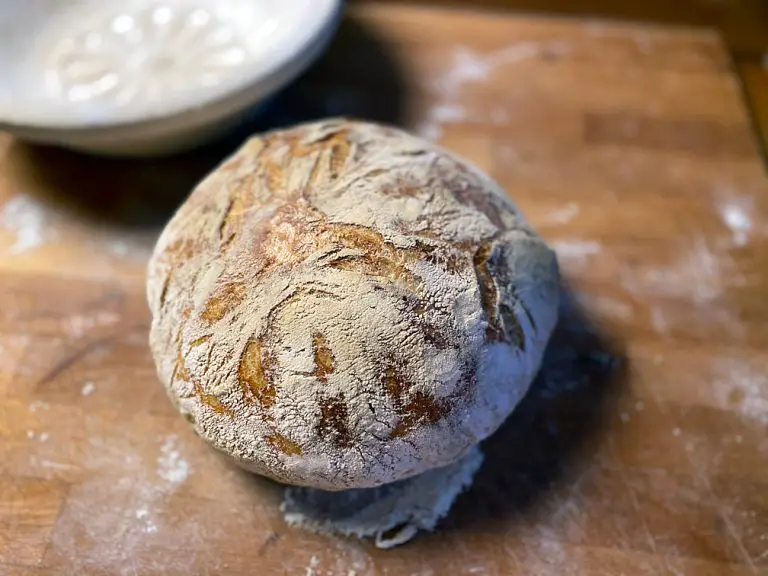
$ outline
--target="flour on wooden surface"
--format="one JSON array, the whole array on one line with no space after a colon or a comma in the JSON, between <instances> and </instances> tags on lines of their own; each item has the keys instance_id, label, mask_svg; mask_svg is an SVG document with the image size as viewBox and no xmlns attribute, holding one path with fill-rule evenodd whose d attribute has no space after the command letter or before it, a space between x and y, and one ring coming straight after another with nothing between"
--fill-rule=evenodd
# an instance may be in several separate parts
<instances>
[{"instance_id":1,"label":"flour on wooden surface","mask_svg":"<svg viewBox=\"0 0 768 576\"><path fill-rule=\"evenodd\" d=\"M711 240L700 235L680 241L676 251L676 257L670 264L653 266L622 266L619 275L620 283L629 294L650 307L651 321L658 333L665 333L669 328L669 319L666 313L674 304L654 303L657 299L668 300L672 299L687 301L704 311L696 319L706 325L720 325L732 337L743 338L745 329L738 313L724 298L729 288L744 285L745 278L738 273L736 264L726 251L713 249Z\"/></svg>"},{"instance_id":2,"label":"flour on wooden surface","mask_svg":"<svg viewBox=\"0 0 768 576\"><path fill-rule=\"evenodd\" d=\"M502 125L508 121L508 111L504 108L498 107L492 110L476 114L467 110L461 103L461 91L465 85L484 82L491 78L494 73L505 66L544 55L562 56L569 51L569 46L563 42L538 43L534 42L519 42L493 52L483 54L465 46L456 46L450 67L437 77L429 87L433 92L437 102L427 113L426 117L417 129L418 134L429 140L437 140L443 135L443 125L468 121Z\"/></svg>"},{"instance_id":3,"label":"flour on wooden surface","mask_svg":"<svg viewBox=\"0 0 768 576\"><path fill-rule=\"evenodd\" d=\"M319 563L318 559L314 554L310 559L309 563L306 569L305 576L317 576L316 569Z\"/></svg>"},{"instance_id":4,"label":"flour on wooden surface","mask_svg":"<svg viewBox=\"0 0 768 576\"><path fill-rule=\"evenodd\" d=\"M30 195L23 193L16 193L0 206L0 231L5 230L14 235L13 243L9 246L0 248L0 254L16 256L31 252L46 245L58 242L62 237L71 233L79 240L87 251L96 257L106 252L110 256L142 262L148 259L155 241L155 235L144 232L129 231L112 227L102 222L94 221L82 221L76 213L68 213L53 205L47 204Z\"/></svg>"},{"instance_id":5,"label":"flour on wooden surface","mask_svg":"<svg viewBox=\"0 0 768 576\"><path fill-rule=\"evenodd\" d=\"M99 310L89 314L72 315L62 320L62 328L65 333L71 337L76 338L81 337L91 330L98 327L110 326L119 323L121 316L111 311Z\"/></svg>"},{"instance_id":6,"label":"flour on wooden surface","mask_svg":"<svg viewBox=\"0 0 768 576\"><path fill-rule=\"evenodd\" d=\"M75 466L74 466L45 459L39 459L35 456L30 456L30 462L34 465L38 465L44 468L62 471L71 471L79 469Z\"/></svg>"},{"instance_id":7,"label":"flour on wooden surface","mask_svg":"<svg viewBox=\"0 0 768 576\"><path fill-rule=\"evenodd\" d=\"M580 208L578 204L574 202L570 202L559 209L550 211L542 218L535 223L540 227L565 224L573 220L580 213Z\"/></svg>"},{"instance_id":8,"label":"flour on wooden surface","mask_svg":"<svg viewBox=\"0 0 768 576\"><path fill-rule=\"evenodd\" d=\"M170 524L163 519L168 507L168 500L191 474L191 469L183 456L178 436L172 434L159 438L157 460L148 462L136 451L131 440L122 441L122 437L101 438L105 423L97 416L85 417L83 427L90 440L83 457L83 466L92 471L83 482L74 484L51 539L51 553L60 558L65 558L74 573L89 573L95 569L111 574L131 576L156 567L147 561L146 552L161 539L164 546L174 551L188 545L193 547L201 541L204 528L195 517ZM194 573L197 560L194 551L186 554L163 559L162 570L176 573ZM39 460L39 466L56 469L63 473L79 467Z\"/></svg>"},{"instance_id":9,"label":"flour on wooden surface","mask_svg":"<svg viewBox=\"0 0 768 576\"><path fill-rule=\"evenodd\" d=\"M16 194L0 207L0 226L15 234L15 241L9 248L9 253L13 255L19 254L36 249L52 238L54 234L49 225L46 208L36 200L24 194Z\"/></svg>"},{"instance_id":10,"label":"flour on wooden surface","mask_svg":"<svg viewBox=\"0 0 768 576\"><path fill-rule=\"evenodd\" d=\"M89 381L83 385L83 386L81 390L81 395L86 397L91 395L95 392L96 388L95 384L93 382Z\"/></svg>"},{"instance_id":11,"label":"flour on wooden surface","mask_svg":"<svg viewBox=\"0 0 768 576\"><path fill-rule=\"evenodd\" d=\"M143 508L136 510L136 518L141 521L142 527L143 532L148 533L157 533L157 527L154 523L149 517L150 515L148 509Z\"/></svg>"},{"instance_id":12,"label":"flour on wooden surface","mask_svg":"<svg viewBox=\"0 0 768 576\"><path fill-rule=\"evenodd\" d=\"M747 362L733 359L724 360L720 358L714 362L714 369L715 379L712 383L715 398L721 408L731 410L736 410L745 420L762 425L768 424L768 373L758 371Z\"/></svg>"},{"instance_id":13,"label":"flour on wooden surface","mask_svg":"<svg viewBox=\"0 0 768 576\"><path fill-rule=\"evenodd\" d=\"M720 208L720 212L724 223L731 231L734 245L739 246L747 245L752 227L752 222L749 213L752 202L736 201L732 200L723 204Z\"/></svg>"},{"instance_id":14,"label":"flour on wooden surface","mask_svg":"<svg viewBox=\"0 0 768 576\"><path fill-rule=\"evenodd\" d=\"M597 242L578 239L559 239L550 242L550 246L557 254L558 260L561 264L572 265L584 265L590 257L601 253L603 248L601 244Z\"/></svg>"},{"instance_id":15,"label":"flour on wooden surface","mask_svg":"<svg viewBox=\"0 0 768 576\"><path fill-rule=\"evenodd\" d=\"M625 270L620 278L625 289L633 295L642 296L664 296L690 299L697 304L707 304L723 295L727 281L726 272L732 264L712 251L707 240L700 236L695 238L686 246L679 248L677 259L669 265L663 266L644 267L636 271Z\"/></svg>"},{"instance_id":16,"label":"flour on wooden surface","mask_svg":"<svg viewBox=\"0 0 768 576\"><path fill-rule=\"evenodd\" d=\"M179 450L175 447L177 439L177 435L171 435L166 438L165 442L161 448L161 454L158 458L157 463L157 475L173 485L181 483L187 478L189 471L189 466L186 460L181 457Z\"/></svg>"},{"instance_id":17,"label":"flour on wooden surface","mask_svg":"<svg viewBox=\"0 0 768 576\"><path fill-rule=\"evenodd\" d=\"M29 406L29 412L35 412L39 410L48 410L50 407L48 403L38 400L34 400Z\"/></svg>"}]
</instances>

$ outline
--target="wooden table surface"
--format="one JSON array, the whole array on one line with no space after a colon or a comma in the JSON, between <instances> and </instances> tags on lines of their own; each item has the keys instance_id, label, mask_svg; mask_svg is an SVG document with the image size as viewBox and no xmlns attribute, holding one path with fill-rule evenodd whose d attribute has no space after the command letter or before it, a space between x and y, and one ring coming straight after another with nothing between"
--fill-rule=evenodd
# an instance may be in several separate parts
<instances>
[{"instance_id":1,"label":"wooden table surface","mask_svg":"<svg viewBox=\"0 0 768 576\"><path fill-rule=\"evenodd\" d=\"M558 252L565 277L563 319L549 351L544 372L508 423L486 444L487 464L438 530L396 550L379 551L367 543L289 530L279 515L280 488L232 468L201 443L173 411L156 377L146 342L149 318L144 299L144 265L159 227L194 182L222 156L224 145L179 159L151 162L110 161L31 147L2 136L0 151L0 575L213 574L332 576L768 574L768 184L733 70L717 37L712 32L372 4L355 6L327 58L276 102L271 121L345 112L403 124L467 156L501 182Z\"/></svg>"}]
</instances>

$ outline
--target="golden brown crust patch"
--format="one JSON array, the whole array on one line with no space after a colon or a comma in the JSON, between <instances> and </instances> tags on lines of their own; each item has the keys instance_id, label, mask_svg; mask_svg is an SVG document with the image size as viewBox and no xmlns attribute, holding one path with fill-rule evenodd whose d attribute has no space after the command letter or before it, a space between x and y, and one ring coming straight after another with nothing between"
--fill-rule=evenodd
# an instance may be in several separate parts
<instances>
[{"instance_id":1,"label":"golden brown crust patch","mask_svg":"<svg viewBox=\"0 0 768 576\"><path fill-rule=\"evenodd\" d=\"M321 398L319 401L320 413L320 418L317 427L317 435L326 439L336 446L341 447L350 447L355 443L348 427L348 408L343 393L335 396Z\"/></svg>"},{"instance_id":2,"label":"golden brown crust patch","mask_svg":"<svg viewBox=\"0 0 768 576\"><path fill-rule=\"evenodd\" d=\"M315 365L315 370L314 374L321 383L328 384L328 375L333 373L335 369L335 358L325 338L321 332L315 332L312 337Z\"/></svg>"},{"instance_id":3,"label":"golden brown crust patch","mask_svg":"<svg viewBox=\"0 0 768 576\"><path fill-rule=\"evenodd\" d=\"M224 285L211 296L206 302L200 318L209 325L219 321L242 302L246 295L246 290L245 285L241 282L231 282Z\"/></svg>"},{"instance_id":4,"label":"golden brown crust patch","mask_svg":"<svg viewBox=\"0 0 768 576\"><path fill-rule=\"evenodd\" d=\"M265 438L268 443L281 452L289 456L303 456L303 451L300 445L277 432L276 432Z\"/></svg>"},{"instance_id":5,"label":"golden brown crust patch","mask_svg":"<svg viewBox=\"0 0 768 576\"><path fill-rule=\"evenodd\" d=\"M448 413L450 407L441 403L422 391L411 392L412 385L393 361L385 367L383 380L385 389L388 395L393 399L396 411L401 419L390 433L389 438L397 438L405 436L418 425L426 423L436 423Z\"/></svg>"},{"instance_id":6,"label":"golden brown crust patch","mask_svg":"<svg viewBox=\"0 0 768 576\"><path fill-rule=\"evenodd\" d=\"M258 401L265 409L274 405L276 401L276 390L269 378L269 373L274 361L266 352L261 341L257 339L250 339L241 356L238 373L240 386L245 400L249 402Z\"/></svg>"}]
</instances>

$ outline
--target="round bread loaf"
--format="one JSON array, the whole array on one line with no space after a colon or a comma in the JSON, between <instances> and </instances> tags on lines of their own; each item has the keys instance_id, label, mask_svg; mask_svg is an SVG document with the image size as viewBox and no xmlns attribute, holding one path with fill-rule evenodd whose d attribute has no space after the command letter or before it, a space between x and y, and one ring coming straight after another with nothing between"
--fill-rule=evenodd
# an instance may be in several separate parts
<instances>
[{"instance_id":1,"label":"round bread loaf","mask_svg":"<svg viewBox=\"0 0 768 576\"><path fill-rule=\"evenodd\" d=\"M201 182L171 220L158 242L148 270L148 297L153 317L150 340L159 375L173 401L201 437L245 468L286 483L334 490L378 486L452 463L498 428L527 390L540 365L543 350L556 321L559 283L556 259L499 186L481 172L446 151L394 128L337 119L256 136Z\"/></svg>"}]
</instances>

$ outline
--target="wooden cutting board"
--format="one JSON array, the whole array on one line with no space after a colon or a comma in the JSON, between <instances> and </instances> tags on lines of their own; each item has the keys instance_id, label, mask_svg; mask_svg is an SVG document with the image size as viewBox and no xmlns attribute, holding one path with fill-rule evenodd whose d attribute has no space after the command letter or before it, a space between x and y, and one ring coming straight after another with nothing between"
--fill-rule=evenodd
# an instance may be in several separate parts
<instances>
[{"instance_id":1,"label":"wooden cutting board","mask_svg":"<svg viewBox=\"0 0 768 576\"><path fill-rule=\"evenodd\" d=\"M279 515L280 488L234 469L202 444L174 412L156 378L146 342L149 318L144 299L144 265L159 228L196 180L221 157L223 147L164 162L112 161L29 147L3 136L0 157L0 571L3 575L162 574L220 574L330 576L768 574L768 185L739 87L718 37L711 32L371 4L355 6L329 56L280 100L273 119L347 113L400 123L465 155L500 181L558 252L565 278L563 321L552 344L542 378L500 432L486 444L487 464L438 531L396 550L379 551L367 543L289 530Z\"/></svg>"}]
</instances>

